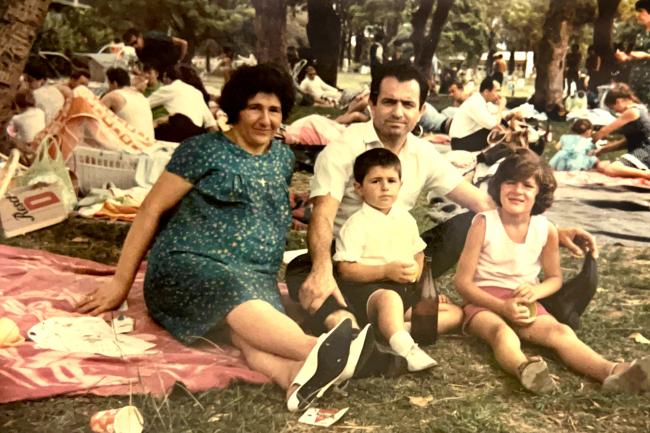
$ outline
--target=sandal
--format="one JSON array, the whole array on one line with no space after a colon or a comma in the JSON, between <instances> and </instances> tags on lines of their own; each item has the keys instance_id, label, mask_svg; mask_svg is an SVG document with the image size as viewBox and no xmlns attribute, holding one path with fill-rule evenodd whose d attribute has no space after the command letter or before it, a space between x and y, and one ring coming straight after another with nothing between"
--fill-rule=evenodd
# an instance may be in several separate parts
<instances>
[{"instance_id":1,"label":"sandal","mask_svg":"<svg viewBox=\"0 0 650 433\"><path fill-rule=\"evenodd\" d=\"M550 376L546 362L540 357L534 356L521 364L517 369L517 374L522 386L532 393L538 394L547 393L553 389L553 382Z\"/></svg>"},{"instance_id":2,"label":"sandal","mask_svg":"<svg viewBox=\"0 0 650 433\"><path fill-rule=\"evenodd\" d=\"M298 373L293 380L291 387L298 385L287 399L287 409L292 412L305 410L318 398L322 396L342 375L348 362L352 337L352 327L350 318L340 321L332 330L318 338L317 343L310 352Z\"/></svg>"},{"instance_id":3,"label":"sandal","mask_svg":"<svg viewBox=\"0 0 650 433\"><path fill-rule=\"evenodd\" d=\"M650 391L650 356L646 356L632 362L629 368L620 373L615 374L611 374L603 381L602 390L611 392L640 393L646 391Z\"/></svg>"}]
</instances>

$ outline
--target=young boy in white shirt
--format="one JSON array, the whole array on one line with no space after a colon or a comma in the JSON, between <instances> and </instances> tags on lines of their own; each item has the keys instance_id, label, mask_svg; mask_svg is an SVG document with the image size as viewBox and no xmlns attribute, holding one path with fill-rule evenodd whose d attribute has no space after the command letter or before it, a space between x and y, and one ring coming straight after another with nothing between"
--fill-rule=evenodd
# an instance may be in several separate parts
<instances>
[{"instance_id":1,"label":"young boy in white shirt","mask_svg":"<svg viewBox=\"0 0 650 433\"><path fill-rule=\"evenodd\" d=\"M336 252L333 258L337 265L337 269L343 281L340 285L341 291L361 326L368 322L373 323L395 352L406 360L408 370L412 372L434 367L437 363L414 342L405 325L405 315L415 301L415 283L420 277L426 243L420 238L416 221L407 210L393 206L401 186L401 167L399 158L392 152L384 148L374 148L358 156L353 167L355 191L365 200L362 208L351 216L342 227L336 239ZM462 319L462 309L446 302L439 307L438 332L442 333L458 326Z\"/></svg>"}]
</instances>

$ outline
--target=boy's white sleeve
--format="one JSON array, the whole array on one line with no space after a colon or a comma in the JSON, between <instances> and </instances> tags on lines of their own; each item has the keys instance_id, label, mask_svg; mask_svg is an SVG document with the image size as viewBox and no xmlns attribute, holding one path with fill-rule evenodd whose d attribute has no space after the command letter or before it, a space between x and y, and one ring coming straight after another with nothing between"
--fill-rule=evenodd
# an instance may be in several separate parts
<instances>
[{"instance_id":1,"label":"boy's white sleeve","mask_svg":"<svg viewBox=\"0 0 650 433\"><path fill-rule=\"evenodd\" d=\"M411 245L413 246L413 250L412 255L414 256L418 253L423 251L427 246L426 242L420 237L419 233L419 229L418 229L416 220L411 216L409 223L409 231L412 236L412 240Z\"/></svg>"},{"instance_id":2,"label":"boy's white sleeve","mask_svg":"<svg viewBox=\"0 0 650 433\"><path fill-rule=\"evenodd\" d=\"M352 217L344 223L336 239L336 245L335 253L333 257L333 261L338 262L357 262L361 260L366 235L360 219L356 219Z\"/></svg>"}]
</instances>

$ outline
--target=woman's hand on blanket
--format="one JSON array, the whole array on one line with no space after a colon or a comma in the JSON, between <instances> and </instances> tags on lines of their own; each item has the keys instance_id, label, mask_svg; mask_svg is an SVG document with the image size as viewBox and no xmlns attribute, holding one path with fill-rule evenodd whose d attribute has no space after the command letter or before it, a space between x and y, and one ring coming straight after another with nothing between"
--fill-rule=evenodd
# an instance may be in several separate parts
<instances>
[{"instance_id":1,"label":"woman's hand on blanket","mask_svg":"<svg viewBox=\"0 0 650 433\"><path fill-rule=\"evenodd\" d=\"M394 261L386 264L385 272L388 279L400 283L414 283L417 279L419 268L418 264L414 261L408 262Z\"/></svg>"},{"instance_id":2,"label":"woman's hand on blanket","mask_svg":"<svg viewBox=\"0 0 650 433\"><path fill-rule=\"evenodd\" d=\"M530 317L530 310L525 306L526 300L520 297L513 297L508 299L505 299L500 313L508 322L518 326L525 326L529 325L535 321L535 317Z\"/></svg>"},{"instance_id":3,"label":"woman's hand on blanket","mask_svg":"<svg viewBox=\"0 0 650 433\"><path fill-rule=\"evenodd\" d=\"M513 297L521 298L527 303L532 303L537 301L537 296L534 289L534 286L528 283L524 283L517 288L513 293Z\"/></svg>"},{"instance_id":4,"label":"woman's hand on blanket","mask_svg":"<svg viewBox=\"0 0 650 433\"><path fill-rule=\"evenodd\" d=\"M113 279L109 283L105 285L85 296L85 297L77 306L79 312L92 315L98 315L104 312L118 308L126 298L128 294L129 288L125 288Z\"/></svg>"},{"instance_id":5,"label":"woman's hand on blanket","mask_svg":"<svg viewBox=\"0 0 650 433\"><path fill-rule=\"evenodd\" d=\"M572 255L576 257L583 257L585 253L591 253L594 259L598 259L598 251L595 239L590 233L580 228L558 228L558 232L559 242L561 246L568 248Z\"/></svg>"}]
</instances>

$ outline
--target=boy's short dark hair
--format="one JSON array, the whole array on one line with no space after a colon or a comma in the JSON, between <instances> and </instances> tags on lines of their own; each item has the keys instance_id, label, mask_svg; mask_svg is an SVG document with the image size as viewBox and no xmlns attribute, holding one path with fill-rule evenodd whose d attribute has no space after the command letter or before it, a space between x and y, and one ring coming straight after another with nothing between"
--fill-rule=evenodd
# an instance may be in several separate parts
<instances>
[{"instance_id":1,"label":"boy's short dark hair","mask_svg":"<svg viewBox=\"0 0 650 433\"><path fill-rule=\"evenodd\" d=\"M20 109L24 109L35 106L35 101L32 90L22 90L17 92L14 99L14 104Z\"/></svg>"},{"instance_id":2,"label":"boy's short dark hair","mask_svg":"<svg viewBox=\"0 0 650 433\"><path fill-rule=\"evenodd\" d=\"M280 101L282 113L282 119L286 120L293 106L295 95L292 79L287 73L275 66L268 64L261 64L254 66L243 66L235 70L233 74L223 87L219 103L220 107L227 115L229 124L238 123L240 111L246 108L249 99L253 98L258 93L265 93L274 94Z\"/></svg>"},{"instance_id":3,"label":"boy's short dark hair","mask_svg":"<svg viewBox=\"0 0 650 433\"><path fill-rule=\"evenodd\" d=\"M382 65L377 65L376 71L373 72L370 89L370 100L376 106L380 90L380 85L384 78L389 77L394 77L400 82L406 82L414 79L418 84L420 88L419 101L419 108L421 108L427 99L429 88L428 82L424 76L415 66L410 63L398 62L390 62Z\"/></svg>"},{"instance_id":4,"label":"boy's short dark hair","mask_svg":"<svg viewBox=\"0 0 650 433\"><path fill-rule=\"evenodd\" d=\"M130 86L130 78L129 74L125 69L117 67L111 67L106 70L106 76L109 82L113 82L117 83L119 87L125 87Z\"/></svg>"},{"instance_id":5,"label":"boy's short dark hair","mask_svg":"<svg viewBox=\"0 0 650 433\"><path fill-rule=\"evenodd\" d=\"M650 0L640 0L635 3L635 10L638 11L642 9L646 10L646 12L650 13Z\"/></svg>"},{"instance_id":6,"label":"boy's short dark hair","mask_svg":"<svg viewBox=\"0 0 650 433\"><path fill-rule=\"evenodd\" d=\"M593 126L591 122L587 119L577 119L571 126L571 130L575 133L580 135L591 129L593 129Z\"/></svg>"},{"instance_id":7,"label":"boy's short dark hair","mask_svg":"<svg viewBox=\"0 0 650 433\"><path fill-rule=\"evenodd\" d=\"M29 62L24 69L24 73L33 79L38 80L43 80L47 79L48 75L47 67L43 63L39 62Z\"/></svg>"},{"instance_id":8,"label":"boy's short dark hair","mask_svg":"<svg viewBox=\"0 0 650 433\"><path fill-rule=\"evenodd\" d=\"M353 168L353 172L355 181L361 184L371 169L378 166L388 168L395 168L401 180L401 164L398 156L388 149L382 148L375 148L366 151L359 155L355 160Z\"/></svg>"},{"instance_id":9,"label":"boy's short dark hair","mask_svg":"<svg viewBox=\"0 0 650 433\"><path fill-rule=\"evenodd\" d=\"M546 161L541 157L531 150L526 148L518 148L501 162L494 176L489 180L488 187L488 193L499 207L501 206L500 195L501 184L507 181L523 181L533 176L538 184L539 190L530 214L534 215L541 214L552 205L553 199L553 194L557 186L553 171Z\"/></svg>"}]
</instances>

